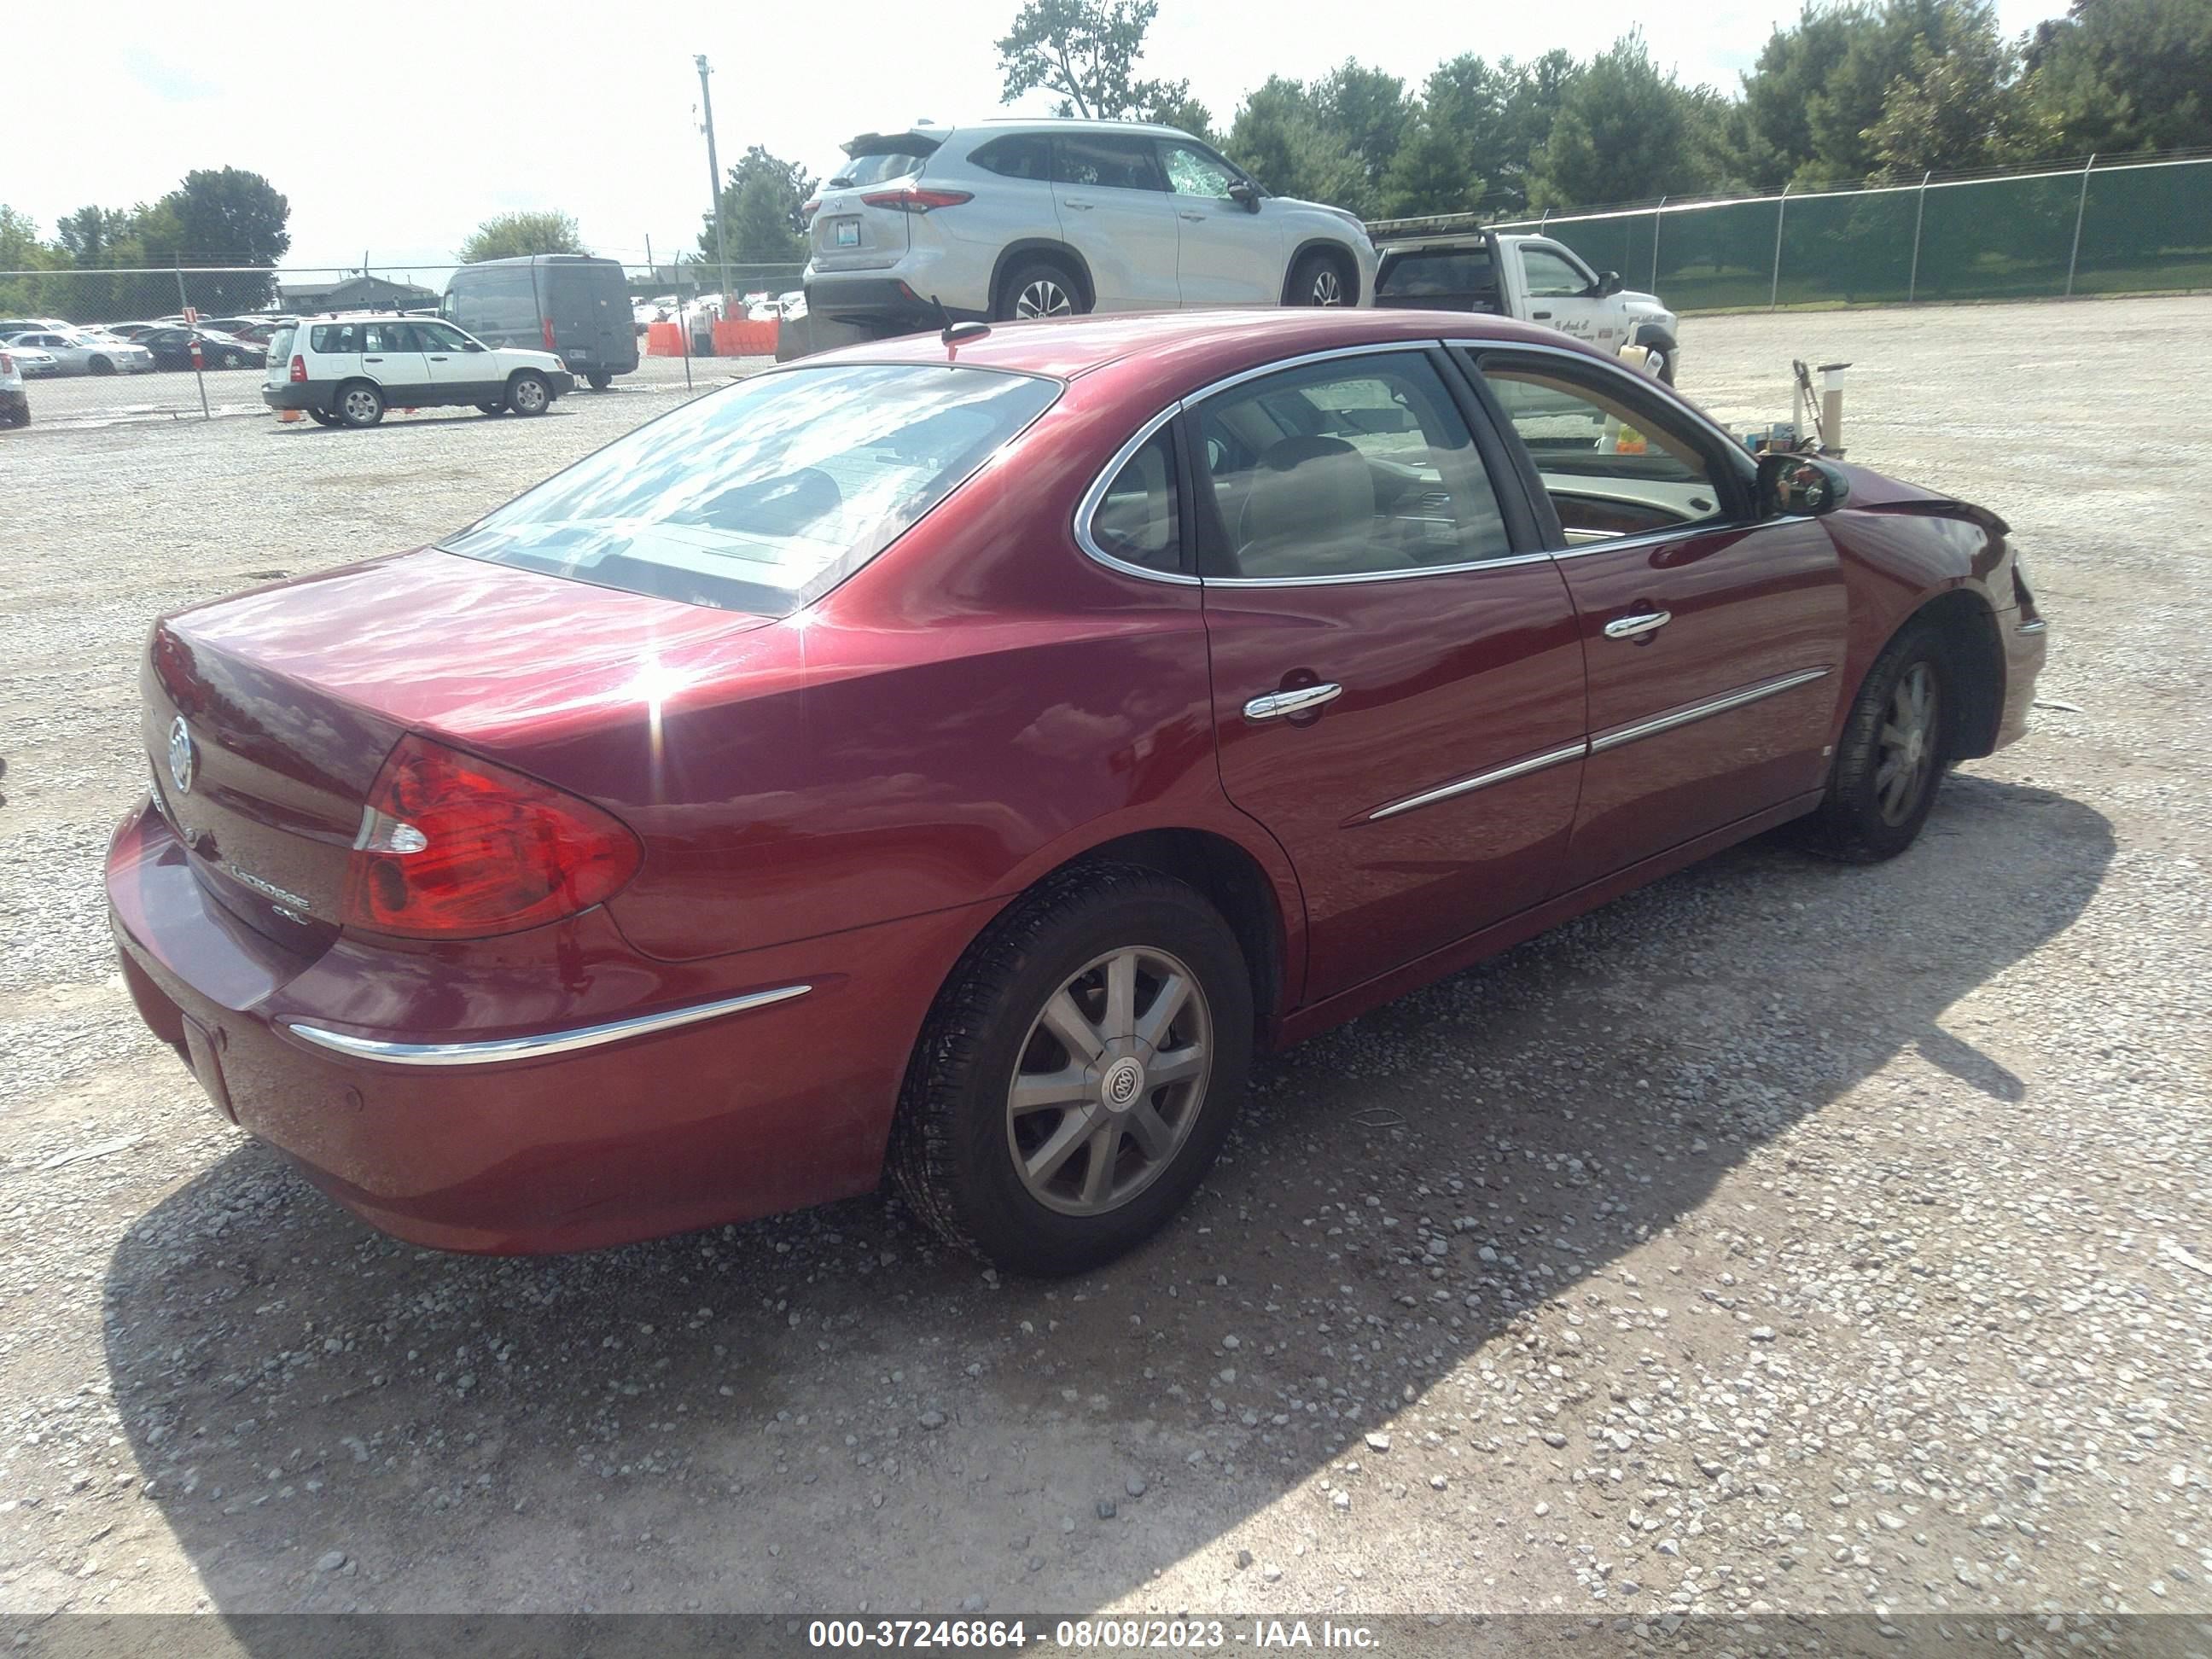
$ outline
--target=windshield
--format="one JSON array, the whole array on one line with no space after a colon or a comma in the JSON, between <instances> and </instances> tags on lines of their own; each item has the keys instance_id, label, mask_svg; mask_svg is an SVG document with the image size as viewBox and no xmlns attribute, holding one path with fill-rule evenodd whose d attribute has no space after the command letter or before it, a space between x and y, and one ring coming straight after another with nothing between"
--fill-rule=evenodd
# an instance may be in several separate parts
<instances>
[{"instance_id":1,"label":"windshield","mask_svg":"<svg viewBox=\"0 0 2212 1659\"><path fill-rule=\"evenodd\" d=\"M1060 384L1031 375L940 365L855 365L765 374L695 402L622 438L441 544L448 551L665 599L773 616L787 616L810 603L892 543L1053 403Z\"/></svg>"}]
</instances>

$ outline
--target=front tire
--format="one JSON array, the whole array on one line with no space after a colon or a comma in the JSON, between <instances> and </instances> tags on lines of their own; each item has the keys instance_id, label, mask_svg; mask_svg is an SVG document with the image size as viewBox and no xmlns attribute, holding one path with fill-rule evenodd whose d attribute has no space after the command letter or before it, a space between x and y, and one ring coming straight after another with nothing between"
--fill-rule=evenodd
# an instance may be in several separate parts
<instances>
[{"instance_id":1,"label":"front tire","mask_svg":"<svg viewBox=\"0 0 2212 1659\"><path fill-rule=\"evenodd\" d=\"M114 362L104 356L97 356L89 360L88 371L94 376L109 375L115 373Z\"/></svg>"},{"instance_id":2,"label":"front tire","mask_svg":"<svg viewBox=\"0 0 2212 1659\"><path fill-rule=\"evenodd\" d=\"M381 392L373 384L364 381L352 381L342 386L336 396L333 411L343 424L349 428L361 428L375 426L383 417L386 406Z\"/></svg>"},{"instance_id":3,"label":"front tire","mask_svg":"<svg viewBox=\"0 0 2212 1659\"><path fill-rule=\"evenodd\" d=\"M1066 269L1054 260L1038 258L1023 261L1007 274L1001 284L998 303L993 307L995 319L1000 321L1030 320L1085 314L1091 308L1090 301Z\"/></svg>"},{"instance_id":4,"label":"front tire","mask_svg":"<svg viewBox=\"0 0 2212 1659\"><path fill-rule=\"evenodd\" d=\"M549 382L532 372L516 374L509 383L506 407L516 416L531 416L543 415L551 404L552 396Z\"/></svg>"},{"instance_id":5,"label":"front tire","mask_svg":"<svg viewBox=\"0 0 2212 1659\"><path fill-rule=\"evenodd\" d=\"M485 402L476 404L480 411L489 416L500 416L507 412L507 404L503 402Z\"/></svg>"},{"instance_id":6,"label":"front tire","mask_svg":"<svg viewBox=\"0 0 2212 1659\"><path fill-rule=\"evenodd\" d=\"M1019 901L966 953L939 996L914 1054L894 1127L889 1166L896 1188L933 1231L1010 1272L1054 1276L1085 1271L1113 1260L1157 1231L1186 1202L1218 1154L1243 1093L1254 1038L1250 978L1235 934L1204 897L1187 884L1140 867L1103 865L1063 871Z\"/></svg>"},{"instance_id":7,"label":"front tire","mask_svg":"<svg viewBox=\"0 0 2212 1659\"><path fill-rule=\"evenodd\" d=\"M1931 811L1951 759L1954 696L1949 658L1942 633L1929 623L1910 623L1885 648L1863 684L1839 739L1826 797L1804 825L1803 838L1811 851L1844 862L1874 863L1898 856L1914 842Z\"/></svg>"},{"instance_id":8,"label":"front tire","mask_svg":"<svg viewBox=\"0 0 2212 1659\"><path fill-rule=\"evenodd\" d=\"M1358 303L1358 278L1343 256L1323 250L1314 250L1302 256L1293 268L1286 289L1288 304L1296 307L1348 307Z\"/></svg>"}]
</instances>

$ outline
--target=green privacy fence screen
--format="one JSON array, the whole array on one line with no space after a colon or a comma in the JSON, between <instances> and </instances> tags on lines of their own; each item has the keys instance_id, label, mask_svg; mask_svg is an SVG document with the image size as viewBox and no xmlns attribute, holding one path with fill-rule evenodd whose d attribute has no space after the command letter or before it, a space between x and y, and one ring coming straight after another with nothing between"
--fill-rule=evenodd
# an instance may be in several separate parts
<instances>
[{"instance_id":1,"label":"green privacy fence screen","mask_svg":"<svg viewBox=\"0 0 2212 1659\"><path fill-rule=\"evenodd\" d=\"M1856 305L2212 288L2212 157L2155 161L2114 162L2013 176L1674 205L1521 220L1492 227L1506 231L1539 230L1565 243L1597 270L1619 271L1629 286L1650 288L1678 312L1798 305Z\"/></svg>"}]
</instances>

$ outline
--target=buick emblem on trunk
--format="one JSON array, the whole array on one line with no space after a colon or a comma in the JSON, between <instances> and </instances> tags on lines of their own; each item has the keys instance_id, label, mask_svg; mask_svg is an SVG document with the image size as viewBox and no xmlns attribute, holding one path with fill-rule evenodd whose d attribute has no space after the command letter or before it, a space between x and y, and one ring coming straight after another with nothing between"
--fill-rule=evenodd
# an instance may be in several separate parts
<instances>
[{"instance_id":1,"label":"buick emblem on trunk","mask_svg":"<svg viewBox=\"0 0 2212 1659\"><path fill-rule=\"evenodd\" d=\"M185 719L180 715L175 719L170 730L167 748L168 771L174 786L180 794L191 792L196 770L196 750Z\"/></svg>"}]
</instances>

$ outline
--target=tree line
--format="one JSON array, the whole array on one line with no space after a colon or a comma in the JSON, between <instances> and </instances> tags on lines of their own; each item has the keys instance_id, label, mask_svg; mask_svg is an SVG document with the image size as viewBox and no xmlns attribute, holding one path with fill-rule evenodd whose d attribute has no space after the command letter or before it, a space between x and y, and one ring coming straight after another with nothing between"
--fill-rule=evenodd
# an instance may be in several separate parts
<instances>
[{"instance_id":1,"label":"tree line","mask_svg":"<svg viewBox=\"0 0 2212 1659\"><path fill-rule=\"evenodd\" d=\"M290 246L289 199L258 173L225 167L189 171L176 188L155 201L121 210L87 204L59 220L52 240L42 240L29 216L0 204L0 270L93 272L183 267L240 266L261 268L192 277L190 297L204 311L246 311L265 305L276 292L272 268ZM144 307L143 277L85 276L74 278L69 291L77 315L119 315ZM0 301L12 288L27 289L30 284L0 278Z\"/></svg>"},{"instance_id":2,"label":"tree line","mask_svg":"<svg viewBox=\"0 0 2212 1659\"><path fill-rule=\"evenodd\" d=\"M1273 192L1338 204L1368 220L1463 212L1498 215L1678 198L1850 186L2063 158L2212 145L2212 0L2073 0L2067 15L2008 39L1989 0L1860 0L1806 4L1795 21L1775 27L1735 93L1684 82L1633 29L1587 59L1559 49L1528 60L1465 53L1440 63L1419 85L1352 59L1311 81L1270 76L1219 123L1182 81L1140 74L1158 0L1025 0L997 48L1006 100L1040 89L1056 94L1062 116L1161 122L1207 139ZM755 145L730 173L722 205L732 261L798 261L806 258L798 210L818 183L806 169ZM702 256L715 253L711 218L699 240Z\"/></svg>"}]
</instances>

